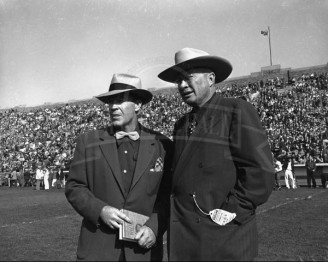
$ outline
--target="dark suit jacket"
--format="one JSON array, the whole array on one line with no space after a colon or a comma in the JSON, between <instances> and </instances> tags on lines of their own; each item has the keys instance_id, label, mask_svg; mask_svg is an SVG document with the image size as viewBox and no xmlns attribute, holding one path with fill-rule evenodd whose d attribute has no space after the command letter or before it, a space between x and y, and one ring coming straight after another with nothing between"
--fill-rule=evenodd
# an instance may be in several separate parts
<instances>
[{"instance_id":1,"label":"dark suit jacket","mask_svg":"<svg viewBox=\"0 0 328 262\"><path fill-rule=\"evenodd\" d=\"M64 173L62 168L61 168L59 173L59 169L57 172L56 170L56 179L59 180L63 180L64 178Z\"/></svg>"},{"instance_id":2,"label":"dark suit jacket","mask_svg":"<svg viewBox=\"0 0 328 262\"><path fill-rule=\"evenodd\" d=\"M92 131L82 135L77 140L77 144L65 189L66 197L73 207L83 218L77 252L77 259L118 261L123 242L118 239L118 230L113 230L103 223L99 217L101 210L106 204L119 209L125 208L151 217L146 223L153 231L157 237L157 247L150 250L143 249L136 243L125 242L124 246L127 260L147 260L161 254L162 235L166 229L167 224L165 220L166 214L169 210L170 178L170 162L172 142L164 136L141 126L139 152L130 192L125 196L115 139L112 126L105 130ZM164 162L164 169L155 173L153 169L158 158L162 158Z\"/></svg>"},{"instance_id":3,"label":"dark suit jacket","mask_svg":"<svg viewBox=\"0 0 328 262\"><path fill-rule=\"evenodd\" d=\"M272 157L265 132L262 127L256 111L251 104L241 99L223 98L216 95L199 110L198 124L188 141L186 135L188 123L187 116L182 117L175 125L173 170L169 238L169 260L201 261L210 260L215 261L228 259L233 260L252 260L257 254L257 232L255 218L255 208L267 200L272 190L274 183L274 171ZM196 206L192 196L195 192L197 204L205 212L219 208L237 214L236 219L224 226L220 226L213 222L210 217L202 214Z\"/></svg>"}]
</instances>

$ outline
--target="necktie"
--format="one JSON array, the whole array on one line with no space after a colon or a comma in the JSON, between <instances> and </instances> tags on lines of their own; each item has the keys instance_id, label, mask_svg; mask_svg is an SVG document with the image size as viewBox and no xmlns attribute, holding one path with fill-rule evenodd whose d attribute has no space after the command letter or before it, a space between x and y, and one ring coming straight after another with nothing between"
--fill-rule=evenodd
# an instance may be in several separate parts
<instances>
[{"instance_id":1,"label":"necktie","mask_svg":"<svg viewBox=\"0 0 328 262\"><path fill-rule=\"evenodd\" d=\"M120 131L119 131L114 134L114 135L118 140L124 138L122 137L128 136L131 140L135 141L139 139L140 136L139 135L137 131L128 132Z\"/></svg>"},{"instance_id":2,"label":"necktie","mask_svg":"<svg viewBox=\"0 0 328 262\"><path fill-rule=\"evenodd\" d=\"M189 118L189 123L188 127L187 132L188 137L190 137L190 136L193 132L197 124L195 117L195 113L190 113Z\"/></svg>"}]
</instances>

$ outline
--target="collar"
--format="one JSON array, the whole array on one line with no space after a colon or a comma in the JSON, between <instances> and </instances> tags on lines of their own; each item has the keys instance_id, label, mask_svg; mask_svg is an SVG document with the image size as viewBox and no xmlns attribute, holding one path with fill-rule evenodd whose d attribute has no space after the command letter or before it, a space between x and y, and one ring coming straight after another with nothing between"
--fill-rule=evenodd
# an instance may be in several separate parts
<instances>
[{"instance_id":1,"label":"collar","mask_svg":"<svg viewBox=\"0 0 328 262\"><path fill-rule=\"evenodd\" d=\"M193 107L192 109L189 113L189 117L188 120L191 117L198 123L200 119L208 109L210 104L213 103L214 97L216 97L217 93L214 93L210 99L203 105L200 107Z\"/></svg>"},{"instance_id":2,"label":"collar","mask_svg":"<svg viewBox=\"0 0 328 262\"><path fill-rule=\"evenodd\" d=\"M140 138L139 139L135 141L131 140L127 137L125 137L121 139L119 139L119 140L115 138L114 134L119 131L124 131L122 130L113 128L112 131L113 133L110 135L114 136L114 138L116 141L118 147L124 142L132 142L132 143L140 141ZM139 121L138 124L136 126L135 130L130 131L130 132L134 131L138 132L139 136L140 136L140 131L141 129Z\"/></svg>"},{"instance_id":3,"label":"collar","mask_svg":"<svg viewBox=\"0 0 328 262\"><path fill-rule=\"evenodd\" d=\"M108 128L108 132L110 136L114 136L115 132L120 131L125 131L120 129L121 128L116 128L112 125L111 124ZM137 131L140 136L141 130L141 125L138 121L138 124L137 124L135 129L131 131Z\"/></svg>"}]
</instances>

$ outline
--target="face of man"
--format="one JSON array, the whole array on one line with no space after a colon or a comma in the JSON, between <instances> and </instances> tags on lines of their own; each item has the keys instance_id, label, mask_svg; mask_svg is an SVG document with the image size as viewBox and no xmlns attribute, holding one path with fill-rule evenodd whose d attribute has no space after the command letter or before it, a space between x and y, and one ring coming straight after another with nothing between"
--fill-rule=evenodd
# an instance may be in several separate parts
<instances>
[{"instance_id":1,"label":"face of man","mask_svg":"<svg viewBox=\"0 0 328 262\"><path fill-rule=\"evenodd\" d=\"M141 103L134 98L129 96L125 93L125 94L114 96L110 99L109 103L109 111L113 126L116 128L127 132L135 130L137 122L137 113L141 107Z\"/></svg>"},{"instance_id":2,"label":"face of man","mask_svg":"<svg viewBox=\"0 0 328 262\"><path fill-rule=\"evenodd\" d=\"M199 107L206 103L212 96L214 94L215 90L213 86L215 82L215 74L208 69L202 68L196 68L198 69L193 69L185 71L184 74L181 74L176 81L178 88L180 94L184 102L191 106L195 107Z\"/></svg>"}]
</instances>

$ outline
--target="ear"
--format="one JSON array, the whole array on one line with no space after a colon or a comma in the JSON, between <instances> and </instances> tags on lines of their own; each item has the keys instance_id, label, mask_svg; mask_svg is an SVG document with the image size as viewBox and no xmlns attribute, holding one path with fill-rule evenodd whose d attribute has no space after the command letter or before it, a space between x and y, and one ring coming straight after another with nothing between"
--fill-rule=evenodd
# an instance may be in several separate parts
<instances>
[{"instance_id":1,"label":"ear","mask_svg":"<svg viewBox=\"0 0 328 262\"><path fill-rule=\"evenodd\" d=\"M209 85L212 86L215 82L215 77L216 77L214 72L210 72L209 74L208 72L208 77Z\"/></svg>"},{"instance_id":2,"label":"ear","mask_svg":"<svg viewBox=\"0 0 328 262\"><path fill-rule=\"evenodd\" d=\"M135 112L137 112L141 109L142 103L143 102L139 101L135 103Z\"/></svg>"}]
</instances>

